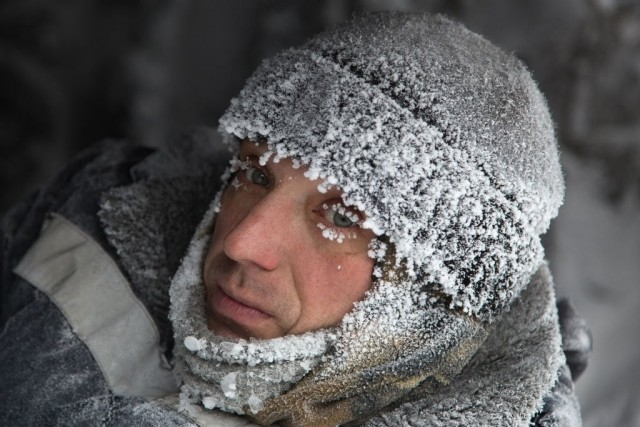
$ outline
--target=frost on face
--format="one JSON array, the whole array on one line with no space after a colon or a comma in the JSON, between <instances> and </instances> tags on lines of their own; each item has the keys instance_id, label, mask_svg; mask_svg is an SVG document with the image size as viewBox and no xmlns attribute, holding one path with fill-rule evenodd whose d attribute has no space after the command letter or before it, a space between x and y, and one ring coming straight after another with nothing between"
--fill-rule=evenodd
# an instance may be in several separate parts
<instances>
[{"instance_id":1,"label":"frost on face","mask_svg":"<svg viewBox=\"0 0 640 427\"><path fill-rule=\"evenodd\" d=\"M247 410L258 410L260 403L285 391L316 367L337 338L334 331L326 329L293 336L266 340L233 340L217 336L208 329L204 301L205 300L202 268L210 242L212 228L219 205L220 190L195 232L186 254L172 281L170 292L171 304L170 319L172 323L176 345L177 370L182 380L180 399L182 412L190 413L192 404L206 408L220 408L226 411L242 414ZM229 169L241 170L242 162L237 161Z\"/></svg>"},{"instance_id":2,"label":"frost on face","mask_svg":"<svg viewBox=\"0 0 640 427\"><path fill-rule=\"evenodd\" d=\"M242 414L247 410L259 412L262 402L287 390L320 363L327 350L337 338L331 330L321 330L299 335L267 340L231 340L214 335L207 327L204 303L204 287L201 270L210 240L210 229L214 219L215 200L197 230L184 259L172 282L170 291L172 303L170 317L174 330L176 342L182 342L175 350L183 383L181 390L181 410L189 413L191 405L199 405L207 409L220 408L226 411Z\"/></svg>"},{"instance_id":3,"label":"frost on face","mask_svg":"<svg viewBox=\"0 0 640 427\"><path fill-rule=\"evenodd\" d=\"M239 190L242 186L242 185L237 177L235 175L230 184L235 190Z\"/></svg>"},{"instance_id":4,"label":"frost on face","mask_svg":"<svg viewBox=\"0 0 640 427\"><path fill-rule=\"evenodd\" d=\"M331 241L335 241L338 243L343 243L345 238L345 234L344 233L333 228L330 228L321 223L317 223L317 227L322 230L322 236L327 239Z\"/></svg>"}]
</instances>

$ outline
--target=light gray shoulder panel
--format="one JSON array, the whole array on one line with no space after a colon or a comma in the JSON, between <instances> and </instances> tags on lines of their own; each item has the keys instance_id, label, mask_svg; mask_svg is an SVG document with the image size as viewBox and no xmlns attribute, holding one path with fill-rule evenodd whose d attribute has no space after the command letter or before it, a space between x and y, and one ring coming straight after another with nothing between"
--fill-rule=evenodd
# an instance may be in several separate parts
<instances>
[{"instance_id":1,"label":"light gray shoulder panel","mask_svg":"<svg viewBox=\"0 0 640 427\"><path fill-rule=\"evenodd\" d=\"M60 215L55 215L44 227L38 239L13 271L50 297L61 311L77 335L88 347L102 371L113 394L157 398L174 392L178 389L173 374L159 347L159 334L153 320L144 306L133 293L129 283L115 263L99 244L75 225Z\"/></svg>"}]
</instances>

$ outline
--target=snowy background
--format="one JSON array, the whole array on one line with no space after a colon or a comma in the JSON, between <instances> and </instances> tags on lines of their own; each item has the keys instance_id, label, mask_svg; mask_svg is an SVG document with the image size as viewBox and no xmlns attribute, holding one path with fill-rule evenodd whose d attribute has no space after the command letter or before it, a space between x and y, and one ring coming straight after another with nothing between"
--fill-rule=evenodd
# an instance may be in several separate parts
<instances>
[{"instance_id":1,"label":"snowy background","mask_svg":"<svg viewBox=\"0 0 640 427\"><path fill-rule=\"evenodd\" d=\"M566 202L544 242L560 296L569 296L593 329L594 350L590 366L578 383L585 426L640 426L640 313L640 21L640 0L413 0L257 0L253 1L169 0L148 1L70 0L61 3L44 0L2 0L0 8L0 213L29 191L52 176L75 152L104 137L125 137L137 143L163 147L182 129L204 124L214 127L220 114L261 59L291 45L298 44L327 25L347 19L353 11L380 9L433 11L449 14L504 48L514 52L527 63L549 101L558 129L567 184Z\"/></svg>"}]
</instances>

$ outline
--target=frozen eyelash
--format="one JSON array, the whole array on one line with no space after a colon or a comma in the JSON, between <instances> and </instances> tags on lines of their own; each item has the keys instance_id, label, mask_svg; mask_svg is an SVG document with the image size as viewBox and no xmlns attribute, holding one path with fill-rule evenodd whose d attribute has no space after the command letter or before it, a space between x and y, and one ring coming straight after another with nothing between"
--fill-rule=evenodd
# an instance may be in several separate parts
<instances>
[{"instance_id":1,"label":"frozen eyelash","mask_svg":"<svg viewBox=\"0 0 640 427\"><path fill-rule=\"evenodd\" d=\"M333 229L335 228L325 226L324 224L318 223L316 226L322 230L322 236L327 239L331 241L335 241L340 244L344 242L346 236L345 236L344 232Z\"/></svg>"},{"instance_id":2,"label":"frozen eyelash","mask_svg":"<svg viewBox=\"0 0 640 427\"><path fill-rule=\"evenodd\" d=\"M340 204L336 203L331 206L331 209L344 216L354 223L358 223L362 221L358 214L348 209L342 204ZM329 207L325 207L326 210ZM326 206L326 204L322 206Z\"/></svg>"},{"instance_id":3,"label":"frozen eyelash","mask_svg":"<svg viewBox=\"0 0 640 427\"><path fill-rule=\"evenodd\" d=\"M327 239L333 241L335 240L338 243L343 243L345 239L356 239L358 235L354 232L347 232L333 228L334 227L328 227L322 223L318 223L317 227L322 230L322 236Z\"/></svg>"}]
</instances>

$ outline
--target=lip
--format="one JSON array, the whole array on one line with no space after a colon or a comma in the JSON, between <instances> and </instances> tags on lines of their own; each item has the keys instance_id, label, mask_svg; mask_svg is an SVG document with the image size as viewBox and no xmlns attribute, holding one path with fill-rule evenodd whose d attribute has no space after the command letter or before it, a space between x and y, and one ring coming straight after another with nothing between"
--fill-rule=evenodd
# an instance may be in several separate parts
<instances>
[{"instance_id":1,"label":"lip","mask_svg":"<svg viewBox=\"0 0 640 427\"><path fill-rule=\"evenodd\" d=\"M241 326L249 326L256 322L265 320L274 317L263 310L256 304L235 295L230 295L230 292L226 291L219 285L215 287L210 303L215 314Z\"/></svg>"}]
</instances>

